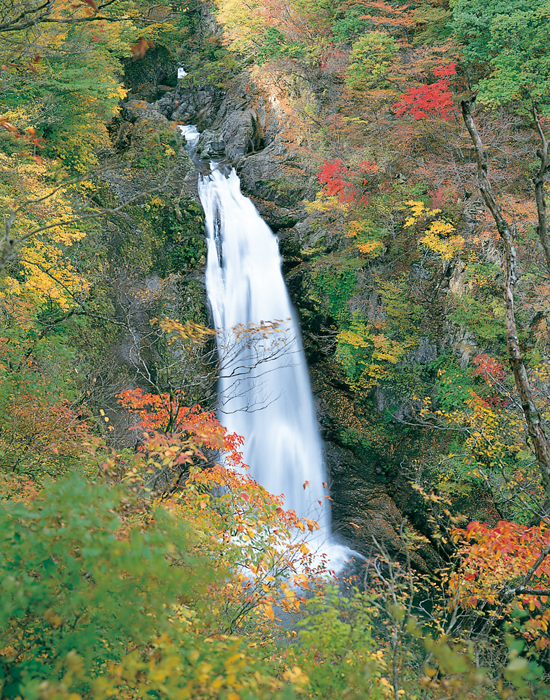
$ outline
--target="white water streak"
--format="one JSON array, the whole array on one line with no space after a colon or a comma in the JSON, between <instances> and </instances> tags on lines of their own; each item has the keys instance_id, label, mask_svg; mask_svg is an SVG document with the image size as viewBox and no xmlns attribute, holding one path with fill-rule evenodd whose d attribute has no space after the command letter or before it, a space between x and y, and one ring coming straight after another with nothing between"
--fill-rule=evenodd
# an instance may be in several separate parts
<instances>
[{"instance_id":1,"label":"white water streak","mask_svg":"<svg viewBox=\"0 0 550 700\"><path fill-rule=\"evenodd\" d=\"M273 345L274 338L254 339L255 349L244 348L225 368L220 383L226 428L245 437L244 458L253 477L272 493L285 495L285 507L293 509L299 516L316 519L325 533L330 531L330 516L322 483L325 479L321 445L300 335L282 275L277 239L259 215L251 201L241 194L239 179L234 171L227 179L218 169L202 180L198 191L206 214L208 253L206 277L207 290L216 328L223 331L242 325L281 321L278 347ZM235 377L246 367L246 378L235 383ZM219 347L223 365L224 349Z\"/></svg>"}]
</instances>

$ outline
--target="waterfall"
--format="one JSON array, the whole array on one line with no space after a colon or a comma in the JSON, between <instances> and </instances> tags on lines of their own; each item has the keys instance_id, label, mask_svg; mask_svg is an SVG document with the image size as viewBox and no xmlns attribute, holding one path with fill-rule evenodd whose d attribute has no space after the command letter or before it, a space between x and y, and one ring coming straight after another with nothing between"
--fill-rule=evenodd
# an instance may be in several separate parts
<instances>
[{"instance_id":1,"label":"waterfall","mask_svg":"<svg viewBox=\"0 0 550 700\"><path fill-rule=\"evenodd\" d=\"M214 162L211 173L199 179L199 195L205 212L208 253L206 275L207 293L218 335L218 348L221 366L219 384L221 421L227 429L245 437L243 456L252 476L271 493L284 496L285 508L294 510L299 517L315 519L321 528L309 542L329 556L333 567L341 566L354 552L331 542L330 505L327 499L326 478L320 437L299 326L282 275L278 240L262 219L251 201L241 194L239 177L233 169L227 178ZM190 147L197 134L190 126L182 129ZM237 338L231 331L238 328Z\"/></svg>"},{"instance_id":2,"label":"waterfall","mask_svg":"<svg viewBox=\"0 0 550 700\"><path fill-rule=\"evenodd\" d=\"M179 127L182 134L186 140L186 147L188 152L193 155L200 137L200 133L195 125L183 125Z\"/></svg>"}]
</instances>

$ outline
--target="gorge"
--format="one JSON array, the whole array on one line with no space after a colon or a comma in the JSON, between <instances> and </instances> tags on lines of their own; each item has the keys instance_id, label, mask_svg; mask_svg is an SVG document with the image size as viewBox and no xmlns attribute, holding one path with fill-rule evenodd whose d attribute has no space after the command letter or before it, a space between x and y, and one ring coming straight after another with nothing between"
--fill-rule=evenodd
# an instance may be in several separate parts
<instances>
[{"instance_id":1,"label":"gorge","mask_svg":"<svg viewBox=\"0 0 550 700\"><path fill-rule=\"evenodd\" d=\"M548 1L416 0L178 0L162 6L146 0L6 0L0 7L0 201L4 215L0 254L0 693L7 700L107 700L112 697L178 700L497 700L547 697L550 692L550 443L550 247L545 200L550 167ZM360 567L331 574L352 551L363 556Z\"/></svg>"}]
</instances>

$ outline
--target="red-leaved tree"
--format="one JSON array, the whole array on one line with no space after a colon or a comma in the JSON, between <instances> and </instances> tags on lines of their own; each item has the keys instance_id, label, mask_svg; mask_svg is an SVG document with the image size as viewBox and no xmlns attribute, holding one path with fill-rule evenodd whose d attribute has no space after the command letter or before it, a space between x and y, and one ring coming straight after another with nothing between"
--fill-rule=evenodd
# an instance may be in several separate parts
<instances>
[{"instance_id":1,"label":"red-leaved tree","mask_svg":"<svg viewBox=\"0 0 550 700\"><path fill-rule=\"evenodd\" d=\"M456 74L456 62L452 61L449 65L433 70L434 75L441 78L437 82L427 85L421 85L415 88L410 88L393 107L398 117L408 113L416 119L423 119L437 117L447 120L452 114L454 107L452 95L449 89L451 76Z\"/></svg>"}]
</instances>

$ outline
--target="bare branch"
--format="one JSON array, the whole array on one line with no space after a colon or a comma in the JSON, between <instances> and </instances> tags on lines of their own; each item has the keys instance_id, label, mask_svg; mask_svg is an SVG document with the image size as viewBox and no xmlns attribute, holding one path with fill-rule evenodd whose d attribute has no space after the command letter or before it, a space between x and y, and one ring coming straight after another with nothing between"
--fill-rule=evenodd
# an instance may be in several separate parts
<instances>
[{"instance_id":1,"label":"bare branch","mask_svg":"<svg viewBox=\"0 0 550 700\"><path fill-rule=\"evenodd\" d=\"M545 595L550 595L550 591L541 589L527 588L529 582L530 582L536 571L550 553L550 544L548 544L541 552L539 556L526 573L521 584L513 588L503 590L500 595L501 598L506 599L519 595L525 594L547 596Z\"/></svg>"},{"instance_id":2,"label":"bare branch","mask_svg":"<svg viewBox=\"0 0 550 700\"><path fill-rule=\"evenodd\" d=\"M95 15L82 17L51 17L54 3L53 0L46 0L43 4L36 7L28 7L17 16L6 20L0 23L0 33L16 32L23 31L39 24L53 23L62 24L74 24L78 23L99 21L118 22L126 21L133 18L129 16L119 17L112 17L97 13ZM120 0L107 0L101 5L100 12L111 5L116 4Z\"/></svg>"}]
</instances>

